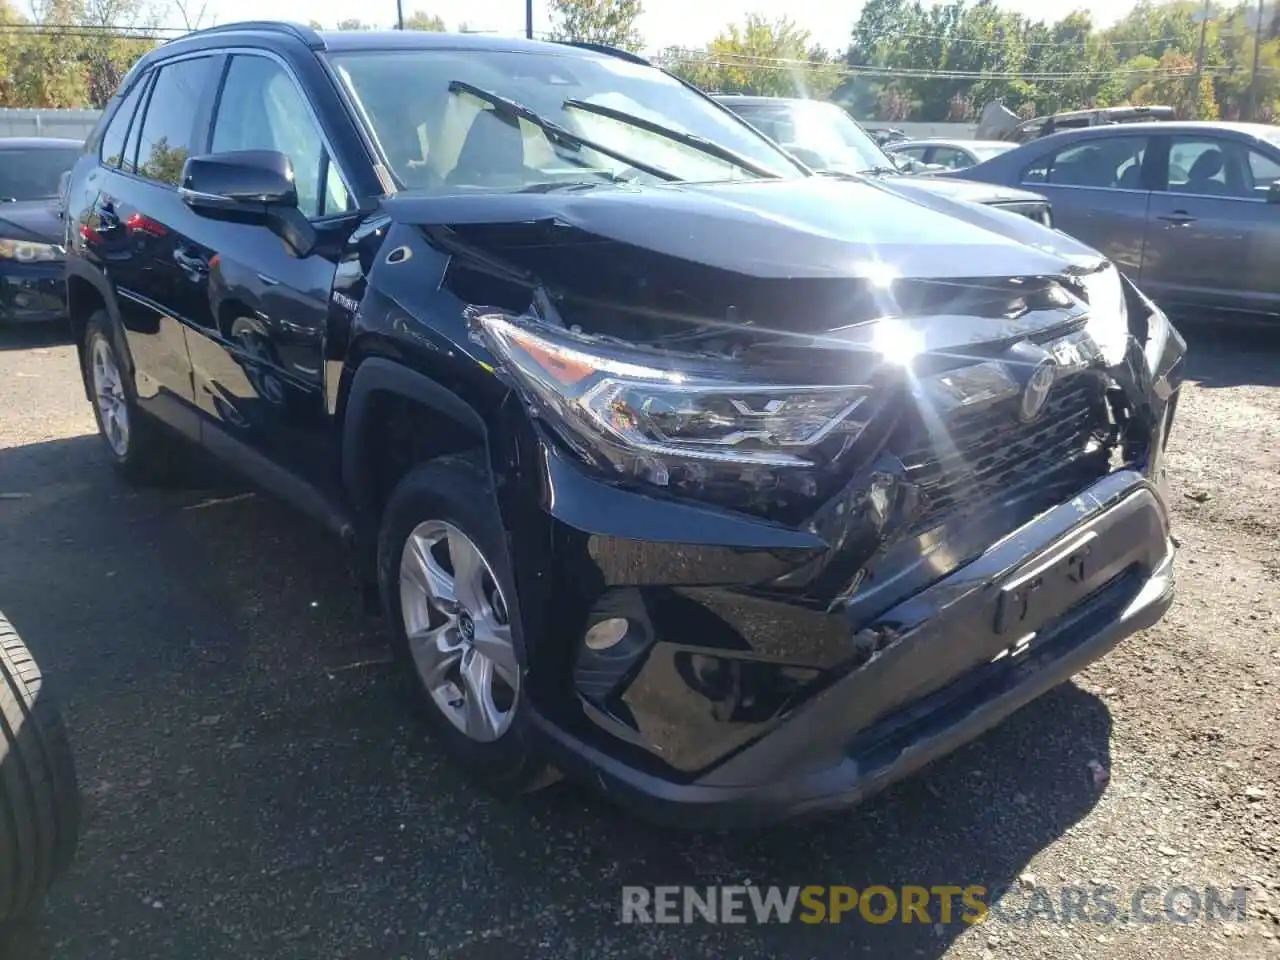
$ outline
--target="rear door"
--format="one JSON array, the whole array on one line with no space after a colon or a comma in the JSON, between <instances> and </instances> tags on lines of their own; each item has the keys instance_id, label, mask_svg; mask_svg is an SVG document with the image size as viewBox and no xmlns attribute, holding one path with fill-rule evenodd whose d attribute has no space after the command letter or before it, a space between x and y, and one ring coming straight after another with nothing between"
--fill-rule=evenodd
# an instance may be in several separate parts
<instances>
[{"instance_id":1,"label":"rear door","mask_svg":"<svg viewBox=\"0 0 1280 960\"><path fill-rule=\"evenodd\" d=\"M117 293L139 404L143 409L189 434L198 433L190 366L182 326L200 307L201 292L180 257L194 217L178 197L177 184L202 113L208 110L220 56L203 54L162 63L155 69L125 138L104 137L104 154L96 197L80 236L95 250Z\"/></svg>"},{"instance_id":2,"label":"rear door","mask_svg":"<svg viewBox=\"0 0 1280 960\"><path fill-rule=\"evenodd\" d=\"M1149 136L1117 134L1084 137L1044 153L1025 168L1021 177L1022 185L1051 199L1055 227L1104 253L1134 278L1142 268L1148 207L1151 195L1148 166Z\"/></svg>"},{"instance_id":3,"label":"rear door","mask_svg":"<svg viewBox=\"0 0 1280 960\"><path fill-rule=\"evenodd\" d=\"M1180 313L1193 309L1280 313L1280 208L1267 202L1267 189L1280 175L1280 152L1259 142L1208 133L1167 135L1167 171L1152 198L1142 281L1145 290L1166 308Z\"/></svg>"}]
</instances>

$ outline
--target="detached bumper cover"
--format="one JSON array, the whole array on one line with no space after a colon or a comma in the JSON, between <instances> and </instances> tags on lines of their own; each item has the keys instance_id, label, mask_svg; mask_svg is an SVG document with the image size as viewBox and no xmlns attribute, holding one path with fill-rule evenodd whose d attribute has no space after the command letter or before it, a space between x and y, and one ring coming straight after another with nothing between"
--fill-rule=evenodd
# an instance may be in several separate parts
<instances>
[{"instance_id":1,"label":"detached bumper cover","mask_svg":"<svg viewBox=\"0 0 1280 960\"><path fill-rule=\"evenodd\" d=\"M535 719L555 763L596 783L621 803L652 819L685 825L718 826L747 825L852 805L957 748L1102 656L1123 638L1156 622L1172 603L1174 554L1165 505L1156 487L1140 473L1122 469L1006 537L970 563L878 617L877 624L893 626L891 639L739 750L692 781L677 781L628 764L535 714Z\"/></svg>"}]
</instances>

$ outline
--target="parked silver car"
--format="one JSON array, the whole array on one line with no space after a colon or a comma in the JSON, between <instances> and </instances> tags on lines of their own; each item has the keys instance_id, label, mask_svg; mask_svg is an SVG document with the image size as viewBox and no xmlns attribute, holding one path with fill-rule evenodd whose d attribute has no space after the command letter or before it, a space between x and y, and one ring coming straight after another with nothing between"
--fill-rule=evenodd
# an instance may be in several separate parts
<instances>
[{"instance_id":1,"label":"parked silver car","mask_svg":"<svg viewBox=\"0 0 1280 960\"><path fill-rule=\"evenodd\" d=\"M1016 148L1018 144L1002 141L968 140L957 140L931 138L905 141L884 145L884 150L892 157L908 157L928 167L944 170L958 170L970 167Z\"/></svg>"},{"instance_id":2,"label":"parked silver car","mask_svg":"<svg viewBox=\"0 0 1280 960\"><path fill-rule=\"evenodd\" d=\"M954 175L967 179L1035 190L1051 199L1056 227L1095 247L1122 266L1141 288L1171 314L1223 312L1261 318L1280 316L1280 128L1268 125L1168 121L1092 127L1045 136Z\"/></svg>"}]
</instances>

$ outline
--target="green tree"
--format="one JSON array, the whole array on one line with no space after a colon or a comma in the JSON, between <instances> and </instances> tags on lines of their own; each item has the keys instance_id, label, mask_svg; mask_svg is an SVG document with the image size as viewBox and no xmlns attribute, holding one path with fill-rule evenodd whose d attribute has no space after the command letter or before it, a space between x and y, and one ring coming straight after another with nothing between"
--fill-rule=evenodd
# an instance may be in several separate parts
<instances>
[{"instance_id":1,"label":"green tree","mask_svg":"<svg viewBox=\"0 0 1280 960\"><path fill-rule=\"evenodd\" d=\"M554 40L597 43L638 52L643 46L643 39L636 24L643 11L641 0L550 0L550 9L554 24L551 36Z\"/></svg>"},{"instance_id":2,"label":"green tree","mask_svg":"<svg viewBox=\"0 0 1280 960\"><path fill-rule=\"evenodd\" d=\"M366 24L358 18L347 18L337 22L337 30L342 31L367 31L375 29L372 25Z\"/></svg>"},{"instance_id":3,"label":"green tree","mask_svg":"<svg viewBox=\"0 0 1280 960\"><path fill-rule=\"evenodd\" d=\"M841 80L842 68L822 48L811 43L809 33L786 17L772 22L752 13L742 24L730 24L702 50L692 51L670 48L658 58L668 69L699 87L717 92L772 96L803 96L818 99L828 98Z\"/></svg>"},{"instance_id":4,"label":"green tree","mask_svg":"<svg viewBox=\"0 0 1280 960\"><path fill-rule=\"evenodd\" d=\"M405 18L404 25L405 29L435 32L446 32L447 28L444 21L439 15L429 14L419 10Z\"/></svg>"}]
</instances>

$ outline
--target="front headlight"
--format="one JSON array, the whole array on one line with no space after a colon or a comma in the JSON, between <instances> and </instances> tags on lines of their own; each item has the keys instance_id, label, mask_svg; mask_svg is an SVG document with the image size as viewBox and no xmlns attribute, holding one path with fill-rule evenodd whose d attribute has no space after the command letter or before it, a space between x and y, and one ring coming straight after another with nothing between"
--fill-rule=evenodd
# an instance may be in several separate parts
<instances>
[{"instance_id":1,"label":"front headlight","mask_svg":"<svg viewBox=\"0 0 1280 960\"><path fill-rule=\"evenodd\" d=\"M609 463L613 470L665 486L705 480L708 472L723 468L759 479L761 475L804 471L855 440L867 424L872 405L868 386L763 382L723 365L690 356L663 355L570 331L532 318L481 312L472 317L473 328L538 415L584 456Z\"/></svg>"},{"instance_id":2,"label":"front headlight","mask_svg":"<svg viewBox=\"0 0 1280 960\"><path fill-rule=\"evenodd\" d=\"M55 261L63 259L65 252L63 247L56 245L6 239L0 239L0 258L26 263Z\"/></svg>"},{"instance_id":3,"label":"front headlight","mask_svg":"<svg viewBox=\"0 0 1280 960\"><path fill-rule=\"evenodd\" d=\"M1124 362L1130 337L1125 290L1118 270L1113 263L1107 263L1104 267L1079 277L1081 283L1084 288L1089 309L1088 332L1100 349L1106 362L1110 367Z\"/></svg>"}]
</instances>

